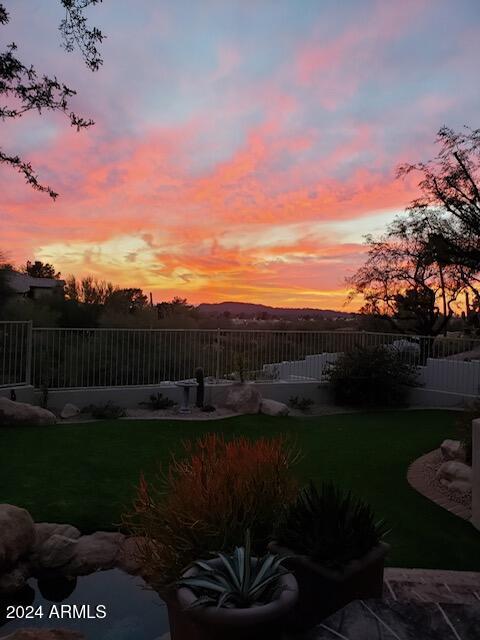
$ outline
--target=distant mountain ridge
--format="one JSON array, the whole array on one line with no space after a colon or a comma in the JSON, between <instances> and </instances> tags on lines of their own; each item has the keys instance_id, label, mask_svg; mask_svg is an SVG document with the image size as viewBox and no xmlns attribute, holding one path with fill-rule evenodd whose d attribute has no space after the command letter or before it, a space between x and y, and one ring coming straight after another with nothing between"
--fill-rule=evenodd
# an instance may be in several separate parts
<instances>
[{"instance_id":1,"label":"distant mountain ridge","mask_svg":"<svg viewBox=\"0 0 480 640\"><path fill-rule=\"evenodd\" d=\"M210 316L219 316L226 312L230 313L233 317L243 314L244 317L257 317L263 314L270 316L289 318L297 318L302 316L321 317L325 318L340 317L345 318L357 315L352 312L345 312L326 309L306 308L294 308L274 307L261 304L238 302L225 301L220 303L202 303L197 306L197 310L201 315Z\"/></svg>"}]
</instances>

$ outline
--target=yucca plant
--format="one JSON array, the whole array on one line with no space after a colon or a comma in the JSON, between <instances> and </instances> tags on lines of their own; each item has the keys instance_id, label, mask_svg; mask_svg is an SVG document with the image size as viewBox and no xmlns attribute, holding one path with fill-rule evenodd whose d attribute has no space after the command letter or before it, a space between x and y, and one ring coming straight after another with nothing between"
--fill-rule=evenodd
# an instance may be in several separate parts
<instances>
[{"instance_id":1,"label":"yucca plant","mask_svg":"<svg viewBox=\"0 0 480 640\"><path fill-rule=\"evenodd\" d=\"M251 556L251 542L250 531L247 529L244 547L237 547L231 556L219 552L216 557L217 562L195 561L191 567L198 570L196 574L188 577L184 577L177 582L177 586L190 588L197 597L191 607L212 606L228 608L246 608L256 605L269 604L279 592L280 588L279 584L280 578L288 572L282 565L286 557L278 555L268 554L259 559Z\"/></svg>"},{"instance_id":2,"label":"yucca plant","mask_svg":"<svg viewBox=\"0 0 480 640\"><path fill-rule=\"evenodd\" d=\"M312 560L325 567L336 568L344 566L351 561L361 557L377 545L383 539L387 532L384 521L376 521L373 509L365 502L352 496L350 491L344 492L330 482L324 483L319 491L311 480L308 485L300 491L295 501L285 508L275 531L275 538L278 544L289 549L298 554L309 556Z\"/></svg>"}]
</instances>

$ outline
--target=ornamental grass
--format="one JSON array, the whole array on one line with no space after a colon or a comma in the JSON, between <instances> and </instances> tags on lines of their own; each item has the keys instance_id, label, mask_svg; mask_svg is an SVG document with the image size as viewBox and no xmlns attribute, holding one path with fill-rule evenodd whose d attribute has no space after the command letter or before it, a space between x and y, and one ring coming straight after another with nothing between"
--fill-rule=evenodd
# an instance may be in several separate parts
<instances>
[{"instance_id":1,"label":"ornamental grass","mask_svg":"<svg viewBox=\"0 0 480 640\"><path fill-rule=\"evenodd\" d=\"M242 437L227 439L222 435L208 434L193 442L184 442L185 457L178 459L173 456L167 470L160 472L151 483L141 476L132 511L124 517L124 524L132 534L139 537L139 555L148 581L159 591L167 592L189 564L198 559L207 559L215 552L222 551L230 553L242 543L246 530L250 529L254 553L264 553L274 526L284 505L294 499L298 488L291 469L301 456L296 447L284 437L249 439Z\"/></svg>"}]
</instances>

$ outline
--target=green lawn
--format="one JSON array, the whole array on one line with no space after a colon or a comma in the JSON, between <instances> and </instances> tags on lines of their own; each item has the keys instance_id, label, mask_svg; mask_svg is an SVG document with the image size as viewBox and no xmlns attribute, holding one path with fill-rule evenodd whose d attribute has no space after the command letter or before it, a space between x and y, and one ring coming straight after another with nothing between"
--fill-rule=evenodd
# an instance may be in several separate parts
<instances>
[{"instance_id":1,"label":"green lawn","mask_svg":"<svg viewBox=\"0 0 480 640\"><path fill-rule=\"evenodd\" d=\"M305 456L296 469L302 480L332 478L372 503L379 516L386 518L392 531L388 539L393 548L387 563L394 566L470 570L480 570L480 534L472 526L433 504L410 488L406 480L407 466L417 457L437 447L444 438L455 437L455 412L428 410L335 415L316 418L272 418L265 416L246 416L211 422L165 421L108 421L86 424L0 430L0 502L8 502L26 507L37 521L70 522L84 531L112 528L119 520L122 510L128 506L141 471L151 477L159 463L166 463L170 452L181 452L181 441L211 431L255 437L283 433L295 436Z\"/></svg>"}]
</instances>

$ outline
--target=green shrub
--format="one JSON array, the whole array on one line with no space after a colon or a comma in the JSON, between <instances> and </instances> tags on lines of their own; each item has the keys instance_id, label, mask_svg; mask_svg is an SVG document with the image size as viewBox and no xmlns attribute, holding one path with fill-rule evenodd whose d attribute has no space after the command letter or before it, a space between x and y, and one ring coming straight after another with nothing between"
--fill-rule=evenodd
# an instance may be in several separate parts
<instances>
[{"instance_id":1,"label":"green shrub","mask_svg":"<svg viewBox=\"0 0 480 640\"><path fill-rule=\"evenodd\" d=\"M162 393L157 393L149 396L149 401L138 403L146 406L152 410L161 410L168 409L176 405L174 401L167 397L162 395Z\"/></svg>"},{"instance_id":2,"label":"green shrub","mask_svg":"<svg viewBox=\"0 0 480 640\"><path fill-rule=\"evenodd\" d=\"M91 414L93 418L100 419L115 419L126 415L125 409L116 405L109 401L104 405L95 405L91 404L82 409L82 412Z\"/></svg>"},{"instance_id":3,"label":"green shrub","mask_svg":"<svg viewBox=\"0 0 480 640\"><path fill-rule=\"evenodd\" d=\"M288 403L291 408L299 410L303 412L308 412L314 403L314 402L311 398L301 397L299 400L299 396L290 396Z\"/></svg>"},{"instance_id":4,"label":"green shrub","mask_svg":"<svg viewBox=\"0 0 480 640\"><path fill-rule=\"evenodd\" d=\"M285 507L275 531L275 539L277 543L301 555L307 555L322 566L335 568L342 567L352 560L361 557L379 543L386 533L383 521L377 522L370 506L361 500L354 498L350 492L343 492L331 483L324 483L319 492L311 480L308 485L300 491L295 501Z\"/></svg>"},{"instance_id":5,"label":"green shrub","mask_svg":"<svg viewBox=\"0 0 480 640\"><path fill-rule=\"evenodd\" d=\"M336 362L329 365L326 371L326 375L334 394L335 404L368 407L401 406L406 404L409 387L416 386L417 372L416 366L405 362L401 353L393 349L386 348L382 346L374 347L364 347L358 346L351 351L340 355Z\"/></svg>"}]
</instances>

